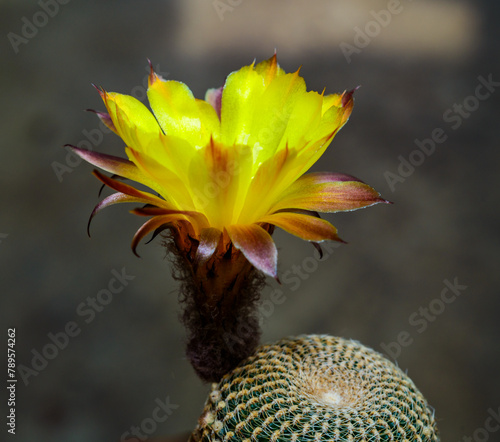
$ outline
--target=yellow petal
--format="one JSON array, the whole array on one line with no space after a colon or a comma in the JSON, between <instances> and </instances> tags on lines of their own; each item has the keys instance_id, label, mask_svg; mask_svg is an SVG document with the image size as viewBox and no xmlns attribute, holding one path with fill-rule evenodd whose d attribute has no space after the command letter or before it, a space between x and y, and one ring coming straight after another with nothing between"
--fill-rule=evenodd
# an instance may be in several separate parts
<instances>
[{"instance_id":1,"label":"yellow petal","mask_svg":"<svg viewBox=\"0 0 500 442\"><path fill-rule=\"evenodd\" d=\"M158 161L154 158L146 154L142 153L130 148L126 148L127 157L140 169L140 171L150 179L155 181L162 197L180 209L191 210L195 209L187 184L182 178L171 170L165 167L164 163Z\"/></svg>"},{"instance_id":2,"label":"yellow petal","mask_svg":"<svg viewBox=\"0 0 500 442\"><path fill-rule=\"evenodd\" d=\"M330 134L317 140L310 141L297 152L295 159L288 169L287 175L282 180L289 185L309 170L318 160L323 154L333 139L334 134Z\"/></svg>"},{"instance_id":3,"label":"yellow petal","mask_svg":"<svg viewBox=\"0 0 500 442\"><path fill-rule=\"evenodd\" d=\"M160 128L156 120L149 110L139 101L133 97L116 93L112 93L102 92L101 94L115 128L120 136L128 146L138 150L146 148L151 144L157 142L160 132Z\"/></svg>"},{"instance_id":4,"label":"yellow petal","mask_svg":"<svg viewBox=\"0 0 500 442\"><path fill-rule=\"evenodd\" d=\"M152 109L157 119L165 134L185 139L194 146L200 147L207 143L210 138L210 134L215 130L218 124L218 118L214 109L207 103L195 99L190 89L183 83L175 81L166 81L154 76L155 80L151 82L148 91L148 98Z\"/></svg>"},{"instance_id":5,"label":"yellow petal","mask_svg":"<svg viewBox=\"0 0 500 442\"><path fill-rule=\"evenodd\" d=\"M272 157L265 161L258 169L248 188L245 200L238 218L238 223L243 224L248 224L253 222L264 214L268 213L270 208L275 202L277 197L285 190L286 186L295 180L296 176L288 183L283 181L289 174L290 165L294 163L296 156L295 152L285 148Z\"/></svg>"},{"instance_id":6,"label":"yellow petal","mask_svg":"<svg viewBox=\"0 0 500 442\"><path fill-rule=\"evenodd\" d=\"M218 140L220 135L220 120L215 109L210 104L203 100L198 100L197 98L196 102L199 110L199 114L201 125L201 129L199 146L205 146L211 139Z\"/></svg>"},{"instance_id":7,"label":"yellow petal","mask_svg":"<svg viewBox=\"0 0 500 442\"><path fill-rule=\"evenodd\" d=\"M283 75L285 72L280 67L277 61L277 57L275 53L272 57L259 63L255 67L255 71L264 77L264 81L266 86L273 80L278 76Z\"/></svg>"},{"instance_id":8,"label":"yellow petal","mask_svg":"<svg viewBox=\"0 0 500 442\"><path fill-rule=\"evenodd\" d=\"M235 214L239 212L241 206L244 202L244 198L251 178L252 170L252 151L247 145L236 145L230 149L219 143L212 141L195 156L189 166L189 175L187 179L194 203L198 210L204 212L213 226L221 230L225 225L237 222Z\"/></svg>"},{"instance_id":9,"label":"yellow petal","mask_svg":"<svg viewBox=\"0 0 500 442\"><path fill-rule=\"evenodd\" d=\"M307 144L311 139L322 138L321 134L316 135L315 131L322 119L321 109L322 110L323 99L320 94L313 92L302 93L298 98L295 105L290 115L287 129L284 135L284 140L291 146L297 147L299 149Z\"/></svg>"},{"instance_id":10,"label":"yellow petal","mask_svg":"<svg viewBox=\"0 0 500 442\"><path fill-rule=\"evenodd\" d=\"M231 146L235 144L246 144L249 138L252 134L252 119L257 105L265 88L264 78L257 73L252 66L246 66L237 71L230 74L226 80L222 95L221 114L221 142L227 146Z\"/></svg>"},{"instance_id":11,"label":"yellow petal","mask_svg":"<svg viewBox=\"0 0 500 442\"><path fill-rule=\"evenodd\" d=\"M299 76L298 71L292 74L286 74L276 77L265 90L257 102L254 103L250 135L248 141L250 145L258 144L260 149L255 159L256 164L263 162L277 151L285 147L288 135L294 131L293 126L290 121L290 117L296 108L297 104L306 92L306 88L304 80Z\"/></svg>"},{"instance_id":12,"label":"yellow petal","mask_svg":"<svg viewBox=\"0 0 500 442\"><path fill-rule=\"evenodd\" d=\"M342 100L342 96L338 94L331 94L323 97L322 115L323 114L331 107L334 106L340 107L341 105Z\"/></svg>"},{"instance_id":13,"label":"yellow petal","mask_svg":"<svg viewBox=\"0 0 500 442\"><path fill-rule=\"evenodd\" d=\"M321 122L310 134L310 139L317 139L325 137L332 134L336 134L343 126L347 122L352 111L352 106L347 107L343 107L331 106L324 114L322 117Z\"/></svg>"},{"instance_id":14,"label":"yellow petal","mask_svg":"<svg viewBox=\"0 0 500 442\"><path fill-rule=\"evenodd\" d=\"M298 149L286 148L278 152L275 156L270 158L261 165L250 185L244 206L238 221L241 223L251 222L263 215L270 212L271 208L275 205L278 198L287 188L309 169L325 150L329 141L324 139L315 142L311 142L299 151Z\"/></svg>"}]
</instances>

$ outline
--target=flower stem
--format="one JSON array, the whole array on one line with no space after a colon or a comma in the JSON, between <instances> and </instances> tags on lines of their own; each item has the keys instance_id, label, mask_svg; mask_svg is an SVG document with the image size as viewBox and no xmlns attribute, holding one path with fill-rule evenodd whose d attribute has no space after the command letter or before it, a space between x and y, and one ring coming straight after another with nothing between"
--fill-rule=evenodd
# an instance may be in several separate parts
<instances>
[{"instance_id":1,"label":"flower stem","mask_svg":"<svg viewBox=\"0 0 500 442\"><path fill-rule=\"evenodd\" d=\"M186 353L195 371L202 380L209 382L217 382L227 373L253 352L259 343L261 331L256 309L265 277L251 265L241 252L233 247L229 241L226 246L222 240L215 253L207 262L201 263L196 260L197 241L176 229L171 229L172 235L165 245L175 258L176 278L181 282L180 299L183 310L181 318L187 329L187 344Z\"/></svg>"}]
</instances>

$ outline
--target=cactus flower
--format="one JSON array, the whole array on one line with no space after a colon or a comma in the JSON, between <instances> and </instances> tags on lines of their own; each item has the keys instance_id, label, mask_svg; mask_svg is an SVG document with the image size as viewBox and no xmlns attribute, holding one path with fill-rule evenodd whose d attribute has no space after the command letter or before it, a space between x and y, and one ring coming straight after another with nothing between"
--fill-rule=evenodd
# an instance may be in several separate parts
<instances>
[{"instance_id":1,"label":"cactus flower","mask_svg":"<svg viewBox=\"0 0 500 442\"><path fill-rule=\"evenodd\" d=\"M146 235L167 231L165 246L174 259L176 275L181 281L180 299L184 306L182 320L188 330L187 355L198 375L205 381L217 381L253 351L259 343L260 327L255 312L265 274L277 278L277 248L271 236L275 226L312 243L322 252L318 243L327 240L341 241L334 226L320 217L319 213L354 210L385 201L375 190L352 176L330 172L306 173L320 157L352 112L354 91L330 95L309 91L298 71L288 74L281 70L274 55L269 60L247 66L230 74L222 87L208 91L204 100L195 99L189 88L181 82L164 80L151 69L148 84L148 98L152 111L133 97L98 89L108 112L96 112L101 121L124 140L127 159L116 157L71 146L81 158L115 176L109 177L96 170L93 174L116 192L101 201L93 210L89 222L104 208L119 203L137 203L142 205L131 212L149 218L137 231L132 241L133 252ZM140 184L139 188L124 182L123 178Z\"/></svg>"},{"instance_id":2,"label":"cactus flower","mask_svg":"<svg viewBox=\"0 0 500 442\"><path fill-rule=\"evenodd\" d=\"M312 243L328 240L340 241L335 227L317 213L355 210L385 201L374 189L352 176L336 173L305 173L320 157L349 117L353 107L353 91L329 95L306 90L305 80L296 72L287 74L280 68L275 55L269 60L243 67L229 75L221 88L208 90L205 100L196 99L186 85L177 81L166 81L151 70L149 78L148 98L152 111L133 97L98 89L108 112L96 112L102 121L125 142L127 159L116 157L71 146L78 155L90 163L116 176L111 178L95 170L95 176L116 192L102 200L94 209L90 219L104 208L117 203L139 203L146 206L131 211L138 215L150 217L135 234L132 243L133 251L146 235L168 228L176 233L178 249L194 263L205 263L232 250L243 255L250 264L265 274L277 278L277 250L271 235L275 226ZM146 186L152 191L141 190L116 178L121 177Z\"/></svg>"}]
</instances>

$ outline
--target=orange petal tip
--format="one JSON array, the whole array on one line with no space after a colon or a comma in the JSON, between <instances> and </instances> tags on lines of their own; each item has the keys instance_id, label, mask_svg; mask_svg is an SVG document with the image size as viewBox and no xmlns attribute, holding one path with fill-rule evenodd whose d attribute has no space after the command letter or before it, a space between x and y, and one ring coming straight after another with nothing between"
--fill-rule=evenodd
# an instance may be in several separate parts
<instances>
[{"instance_id":1,"label":"orange petal tip","mask_svg":"<svg viewBox=\"0 0 500 442\"><path fill-rule=\"evenodd\" d=\"M106 94L106 93L103 87L101 86L97 86L96 84L92 83L91 84L98 92L102 99L103 97L103 100Z\"/></svg>"},{"instance_id":2,"label":"orange petal tip","mask_svg":"<svg viewBox=\"0 0 500 442\"><path fill-rule=\"evenodd\" d=\"M150 69L150 71L148 79L148 84L150 88L158 79L158 77L154 71L154 69L151 61L148 57L147 59Z\"/></svg>"}]
</instances>

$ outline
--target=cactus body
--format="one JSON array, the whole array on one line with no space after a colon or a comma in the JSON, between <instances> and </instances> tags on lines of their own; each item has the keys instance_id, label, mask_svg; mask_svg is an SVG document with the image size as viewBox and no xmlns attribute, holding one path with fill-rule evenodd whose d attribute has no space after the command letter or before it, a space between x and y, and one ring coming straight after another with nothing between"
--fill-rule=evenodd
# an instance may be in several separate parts
<instances>
[{"instance_id":1,"label":"cactus body","mask_svg":"<svg viewBox=\"0 0 500 442\"><path fill-rule=\"evenodd\" d=\"M323 335L313 335L281 340L275 344L260 346L256 352L231 372L225 375L219 383L213 385L197 427L190 440L205 442L227 441L256 442L301 441L376 442L388 441L401 442L438 442L439 438L433 412L422 395L411 380L394 364L378 353L354 341Z\"/></svg>"}]
</instances>

